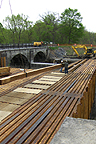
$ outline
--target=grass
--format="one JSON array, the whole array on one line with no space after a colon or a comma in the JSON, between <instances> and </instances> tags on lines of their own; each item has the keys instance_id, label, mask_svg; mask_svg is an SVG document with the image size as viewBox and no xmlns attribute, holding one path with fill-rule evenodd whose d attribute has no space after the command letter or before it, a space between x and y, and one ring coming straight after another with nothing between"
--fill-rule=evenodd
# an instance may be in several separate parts
<instances>
[{"instance_id":1,"label":"grass","mask_svg":"<svg viewBox=\"0 0 96 144\"><path fill-rule=\"evenodd\" d=\"M56 46L55 47L51 46L53 47L49 47L49 49L54 50L58 49L60 47Z\"/></svg>"},{"instance_id":2,"label":"grass","mask_svg":"<svg viewBox=\"0 0 96 144\"><path fill-rule=\"evenodd\" d=\"M67 55L73 55L74 51L73 52L72 46L57 46L53 47L48 47L52 50L55 50L61 47L62 48L67 52ZM77 48L79 49L76 49L79 54L79 55L83 55L84 53L84 49L83 49Z\"/></svg>"},{"instance_id":3,"label":"grass","mask_svg":"<svg viewBox=\"0 0 96 144\"><path fill-rule=\"evenodd\" d=\"M57 46L55 47L48 47L52 50L55 50L59 48L63 48L67 53L67 55L73 55L73 50L71 46Z\"/></svg>"}]
</instances>

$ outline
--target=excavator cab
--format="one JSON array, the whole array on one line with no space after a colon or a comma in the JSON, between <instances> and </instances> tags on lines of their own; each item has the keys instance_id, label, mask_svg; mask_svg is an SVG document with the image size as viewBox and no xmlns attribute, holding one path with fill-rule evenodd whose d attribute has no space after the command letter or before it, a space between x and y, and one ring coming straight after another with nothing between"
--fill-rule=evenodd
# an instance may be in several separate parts
<instances>
[{"instance_id":1,"label":"excavator cab","mask_svg":"<svg viewBox=\"0 0 96 144\"><path fill-rule=\"evenodd\" d=\"M94 52L93 51L92 48L87 48L87 54L90 55Z\"/></svg>"}]
</instances>

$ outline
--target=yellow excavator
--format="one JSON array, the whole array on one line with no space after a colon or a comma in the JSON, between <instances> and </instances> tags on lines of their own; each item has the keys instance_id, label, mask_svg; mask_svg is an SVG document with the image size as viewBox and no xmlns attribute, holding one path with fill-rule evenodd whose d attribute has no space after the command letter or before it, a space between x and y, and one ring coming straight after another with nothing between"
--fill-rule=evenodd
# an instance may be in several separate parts
<instances>
[{"instance_id":1,"label":"yellow excavator","mask_svg":"<svg viewBox=\"0 0 96 144\"><path fill-rule=\"evenodd\" d=\"M84 50L84 57L90 57L95 56L96 52L96 49L94 52L92 48L93 47L88 48L84 45L78 45L74 44L72 47L72 48L79 58L80 57L81 57L77 51L76 49L81 48L85 49Z\"/></svg>"}]
</instances>

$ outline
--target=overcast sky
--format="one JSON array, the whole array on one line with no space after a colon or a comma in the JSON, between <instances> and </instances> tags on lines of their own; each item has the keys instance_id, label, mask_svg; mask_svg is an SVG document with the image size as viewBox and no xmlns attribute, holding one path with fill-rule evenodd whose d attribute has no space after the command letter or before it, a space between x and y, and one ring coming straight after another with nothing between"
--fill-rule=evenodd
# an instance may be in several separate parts
<instances>
[{"instance_id":1,"label":"overcast sky","mask_svg":"<svg viewBox=\"0 0 96 144\"><path fill-rule=\"evenodd\" d=\"M78 9L78 12L80 12L82 17L83 17L82 23L86 28L88 31L92 32L96 32L96 0L56 0L58 1L54 0L0 0L0 20L1 24L2 22L8 15L11 16L11 14L17 15L18 14L22 14L27 15L29 16L29 20L33 21L35 23L38 19L39 21L40 17L39 15L45 15L43 14L49 12L47 11L55 12L59 13L59 15L63 12L64 12L65 9L70 7L72 9ZM10 3L11 5L11 11L10 8Z\"/></svg>"}]
</instances>

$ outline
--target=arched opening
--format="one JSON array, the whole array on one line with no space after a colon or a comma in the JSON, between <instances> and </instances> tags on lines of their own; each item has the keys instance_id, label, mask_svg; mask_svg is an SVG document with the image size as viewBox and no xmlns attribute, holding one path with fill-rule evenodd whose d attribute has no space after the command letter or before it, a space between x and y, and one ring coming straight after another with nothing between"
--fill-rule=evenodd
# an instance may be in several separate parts
<instances>
[{"instance_id":1,"label":"arched opening","mask_svg":"<svg viewBox=\"0 0 96 144\"><path fill-rule=\"evenodd\" d=\"M20 54L16 55L11 59L10 65L11 67L24 68L29 68L29 64L28 60L24 55Z\"/></svg>"},{"instance_id":2,"label":"arched opening","mask_svg":"<svg viewBox=\"0 0 96 144\"><path fill-rule=\"evenodd\" d=\"M45 62L46 58L45 54L44 53L40 51L41 52L38 52L34 58L34 62Z\"/></svg>"}]
</instances>

